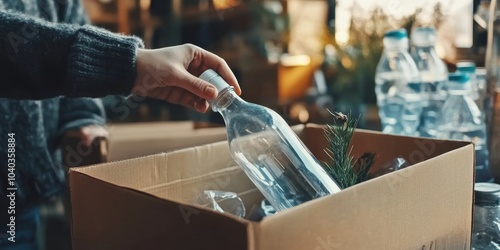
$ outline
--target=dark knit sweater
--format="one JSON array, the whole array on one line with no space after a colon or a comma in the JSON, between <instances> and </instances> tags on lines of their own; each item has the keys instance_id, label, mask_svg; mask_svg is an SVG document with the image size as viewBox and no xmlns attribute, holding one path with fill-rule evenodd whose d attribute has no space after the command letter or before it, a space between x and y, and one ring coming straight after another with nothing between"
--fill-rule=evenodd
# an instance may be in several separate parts
<instances>
[{"instance_id":1,"label":"dark knit sweater","mask_svg":"<svg viewBox=\"0 0 500 250\"><path fill-rule=\"evenodd\" d=\"M69 97L99 97L111 94L129 95L135 76L135 57L136 49L143 46L141 40L135 37L121 36L85 24L86 17L79 0L0 0L0 209L0 215L5 215L3 208L6 201L7 183L7 133L15 133L16 147L16 208L18 212L29 205L56 194L64 183L64 178L57 150L59 136L66 130L92 124L104 124L103 110L99 100L84 98L68 98L56 97L63 95Z\"/></svg>"}]
</instances>

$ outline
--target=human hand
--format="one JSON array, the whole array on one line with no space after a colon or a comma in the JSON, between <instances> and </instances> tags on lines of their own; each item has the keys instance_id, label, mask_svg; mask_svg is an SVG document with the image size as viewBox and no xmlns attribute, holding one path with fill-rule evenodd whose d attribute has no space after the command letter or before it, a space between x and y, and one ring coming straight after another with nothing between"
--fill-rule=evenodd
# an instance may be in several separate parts
<instances>
[{"instance_id":1,"label":"human hand","mask_svg":"<svg viewBox=\"0 0 500 250\"><path fill-rule=\"evenodd\" d=\"M236 93L241 95L241 90L234 75L227 64L223 59L212 53L190 44L183 45L151 50L141 49L137 49L136 66L136 70L137 74L132 93L139 96L145 96L164 100L171 103L178 104L191 108L200 112L205 112L208 108L208 104L206 100L214 100L218 95L216 87L198 77L207 69L212 69L221 75L230 85L234 87Z\"/></svg>"}]
</instances>

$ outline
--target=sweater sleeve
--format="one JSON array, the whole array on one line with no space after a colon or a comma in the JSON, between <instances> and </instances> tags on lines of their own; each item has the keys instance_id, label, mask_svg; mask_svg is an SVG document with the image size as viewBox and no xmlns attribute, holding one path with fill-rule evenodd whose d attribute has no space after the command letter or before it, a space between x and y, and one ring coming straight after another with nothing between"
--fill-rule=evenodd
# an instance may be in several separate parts
<instances>
[{"instance_id":1,"label":"sweater sleeve","mask_svg":"<svg viewBox=\"0 0 500 250\"><path fill-rule=\"evenodd\" d=\"M23 99L41 99L64 95L70 97L100 97L108 95L126 95L130 94L135 78L135 61L137 48L143 47L142 41L137 37L120 35L89 25L84 25L57 23L52 23L16 12L1 10L0 15L0 97Z\"/></svg>"},{"instance_id":2,"label":"sweater sleeve","mask_svg":"<svg viewBox=\"0 0 500 250\"><path fill-rule=\"evenodd\" d=\"M55 3L58 7L59 12L58 14L58 18L61 22L75 24L85 25L90 23L85 8L83 7L82 0L67 0L63 1L55 1Z\"/></svg>"}]
</instances>

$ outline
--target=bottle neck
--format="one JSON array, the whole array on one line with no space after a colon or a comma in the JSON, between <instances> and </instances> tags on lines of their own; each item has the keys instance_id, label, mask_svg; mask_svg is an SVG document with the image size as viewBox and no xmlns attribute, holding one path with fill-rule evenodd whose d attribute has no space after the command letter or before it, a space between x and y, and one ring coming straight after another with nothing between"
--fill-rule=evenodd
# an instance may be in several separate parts
<instances>
[{"instance_id":1,"label":"bottle neck","mask_svg":"<svg viewBox=\"0 0 500 250\"><path fill-rule=\"evenodd\" d=\"M408 47L406 46L395 46L393 47L385 47L385 52L390 54L403 53L407 53L408 51Z\"/></svg>"},{"instance_id":2,"label":"bottle neck","mask_svg":"<svg viewBox=\"0 0 500 250\"><path fill-rule=\"evenodd\" d=\"M396 58L405 58L410 56L409 52L407 50L400 48L386 48L383 53L384 53L385 57L389 59L390 60L392 60Z\"/></svg>"},{"instance_id":3,"label":"bottle neck","mask_svg":"<svg viewBox=\"0 0 500 250\"><path fill-rule=\"evenodd\" d=\"M240 103L241 103L245 102L234 92L234 88L231 86L229 86L220 91L216 99L211 101L209 101L209 103L212 108L213 112L218 112L224 115L226 112L231 110Z\"/></svg>"},{"instance_id":4,"label":"bottle neck","mask_svg":"<svg viewBox=\"0 0 500 250\"><path fill-rule=\"evenodd\" d=\"M471 89L470 88L470 83L466 83L464 84L459 84L461 85L455 84L449 84L448 87L448 92L450 96L467 96L469 93Z\"/></svg>"},{"instance_id":5,"label":"bottle neck","mask_svg":"<svg viewBox=\"0 0 500 250\"><path fill-rule=\"evenodd\" d=\"M420 46L415 45L413 48L415 51L430 52L435 52L435 48L434 45L428 45L424 46L420 45Z\"/></svg>"}]
</instances>

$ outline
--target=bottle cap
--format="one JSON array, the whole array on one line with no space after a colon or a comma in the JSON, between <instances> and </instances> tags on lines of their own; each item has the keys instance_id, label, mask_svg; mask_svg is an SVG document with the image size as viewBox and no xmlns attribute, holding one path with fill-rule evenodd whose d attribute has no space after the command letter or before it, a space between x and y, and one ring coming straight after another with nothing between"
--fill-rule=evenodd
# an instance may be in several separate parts
<instances>
[{"instance_id":1,"label":"bottle cap","mask_svg":"<svg viewBox=\"0 0 500 250\"><path fill-rule=\"evenodd\" d=\"M475 183L474 191L475 197L474 203L477 205L495 206L500 205L500 185L495 183Z\"/></svg>"},{"instance_id":2,"label":"bottle cap","mask_svg":"<svg viewBox=\"0 0 500 250\"><path fill-rule=\"evenodd\" d=\"M219 92L228 87L229 87L229 84L213 70L211 69L209 69L205 71L198 77L214 85Z\"/></svg>"},{"instance_id":3,"label":"bottle cap","mask_svg":"<svg viewBox=\"0 0 500 250\"><path fill-rule=\"evenodd\" d=\"M404 29L395 29L397 30L392 30L385 32L384 37L388 38L401 39L407 37L407 31Z\"/></svg>"},{"instance_id":4,"label":"bottle cap","mask_svg":"<svg viewBox=\"0 0 500 250\"><path fill-rule=\"evenodd\" d=\"M474 73L476 69L476 66L474 62L468 61L457 62L456 67L457 71L469 73Z\"/></svg>"},{"instance_id":5,"label":"bottle cap","mask_svg":"<svg viewBox=\"0 0 500 250\"><path fill-rule=\"evenodd\" d=\"M460 72L452 72L454 73L449 73L448 78L449 81L455 83L463 84L468 82L470 80L470 76L464 73Z\"/></svg>"},{"instance_id":6,"label":"bottle cap","mask_svg":"<svg viewBox=\"0 0 500 250\"><path fill-rule=\"evenodd\" d=\"M435 32L435 28L427 26L423 26L425 27L417 27L415 28L415 32L422 33L434 34Z\"/></svg>"},{"instance_id":7,"label":"bottle cap","mask_svg":"<svg viewBox=\"0 0 500 250\"><path fill-rule=\"evenodd\" d=\"M395 29L397 30L392 30L385 32L383 40L384 48L390 50L395 49L399 50L400 49L408 49L409 45L408 42L408 38L407 31L404 29Z\"/></svg>"}]
</instances>

